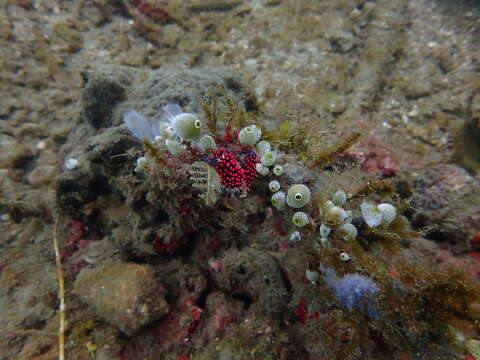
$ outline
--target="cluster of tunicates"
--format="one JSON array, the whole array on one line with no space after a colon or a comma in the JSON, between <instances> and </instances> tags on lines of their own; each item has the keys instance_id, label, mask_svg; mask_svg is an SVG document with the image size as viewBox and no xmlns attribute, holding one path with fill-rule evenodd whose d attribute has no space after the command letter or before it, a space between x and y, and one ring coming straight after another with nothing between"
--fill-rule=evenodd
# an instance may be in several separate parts
<instances>
[{"instance_id":1,"label":"cluster of tunicates","mask_svg":"<svg viewBox=\"0 0 480 360\"><path fill-rule=\"evenodd\" d=\"M309 188L303 184L293 184L286 193L280 190L280 183L276 180L272 180L269 184L269 189L274 193L271 198L271 203L276 209L280 211L285 209L287 204L290 208L297 209L303 208L310 202L311 196ZM304 211L296 211L292 217L292 223L297 227L304 227L310 222L309 217ZM298 235L302 236L298 232L292 233L291 241L297 241Z\"/></svg>"},{"instance_id":2,"label":"cluster of tunicates","mask_svg":"<svg viewBox=\"0 0 480 360\"><path fill-rule=\"evenodd\" d=\"M251 127L243 128L239 136L245 137L239 141L242 143L255 144L260 156L260 162L256 164L256 170L260 175L265 176L270 175L270 168L272 168L272 172L274 176L279 177L284 173L284 169L282 165L276 163L279 157L280 153L271 149L271 145L268 141L264 140L257 142L261 136L261 131ZM277 180L273 180L269 182L268 187L273 194L271 198L271 203L273 207L280 211L285 210L287 206L294 209L299 209L304 207L311 201L311 194L309 188L303 184L294 184L290 186L287 192L281 190L281 183ZM303 227L310 223L310 218L304 211L297 211L292 216L292 224L296 227ZM302 237L300 231L294 231L290 237L290 242L295 242L300 241Z\"/></svg>"},{"instance_id":3,"label":"cluster of tunicates","mask_svg":"<svg viewBox=\"0 0 480 360\"><path fill-rule=\"evenodd\" d=\"M332 195L331 200L327 200L323 206L322 215L322 221L319 232L320 236L318 243L322 246L328 246L329 243L328 238L333 228L338 229L344 240L354 240L358 233L356 227L352 224L353 216L352 211L343 209L343 207L347 202L351 195L347 194L342 190L337 190ZM345 261L346 257L344 256L342 260Z\"/></svg>"},{"instance_id":4,"label":"cluster of tunicates","mask_svg":"<svg viewBox=\"0 0 480 360\"><path fill-rule=\"evenodd\" d=\"M284 210L287 206L294 209L299 209L304 207L311 201L311 194L309 188L303 184L292 184L286 193L280 190L281 186L277 180L272 180L269 184L270 191L274 192L271 198L271 203L276 209L280 211ZM303 227L310 223L310 219L307 213L300 211L296 211L292 217L292 222L295 227ZM295 231L291 234L290 241L295 242L300 241L301 237L301 233L299 231ZM277 172L280 174L283 172L279 171ZM275 168L274 173L275 175Z\"/></svg>"},{"instance_id":5,"label":"cluster of tunicates","mask_svg":"<svg viewBox=\"0 0 480 360\"><path fill-rule=\"evenodd\" d=\"M199 147L204 151L210 149L216 150L217 148L215 141L211 135L201 135L202 127L202 122L197 116L191 113L185 113L178 104L167 104L161 108L157 120L152 123L146 119L143 115L134 110L127 111L123 116L124 121L131 133L141 140L145 139L157 143L163 143L171 155L177 156L181 154L187 149L183 142L189 142ZM146 165L139 157L140 164L138 161L136 171L141 172Z\"/></svg>"},{"instance_id":6,"label":"cluster of tunicates","mask_svg":"<svg viewBox=\"0 0 480 360\"><path fill-rule=\"evenodd\" d=\"M269 167L273 165L277 159L277 152L271 150L271 145L268 141L264 140L260 140L262 133L260 128L255 125L250 125L245 127L239 132L238 139L241 144L255 146L260 156L260 161L256 165L256 170L260 175L265 176L269 175L270 171ZM282 174L282 169L280 165L276 165L274 169L274 173L278 176Z\"/></svg>"},{"instance_id":7,"label":"cluster of tunicates","mask_svg":"<svg viewBox=\"0 0 480 360\"><path fill-rule=\"evenodd\" d=\"M261 130L253 124L242 129L239 134L239 140L241 144L255 145L260 157L260 162L256 164L256 170L260 175L265 176L269 175L271 170L274 176L279 177L284 173L284 169L282 165L276 163L280 156L278 151L272 150L271 145L267 140L261 140ZM281 190L282 186L278 180L274 179L268 183L268 190L273 193L271 197L271 205L279 211L285 210L287 206L294 209L299 209L304 207L311 201L311 194L309 188L303 184L294 184L290 186L287 192ZM304 211L297 211L292 216L292 222L295 227L303 227L310 223L310 218ZM290 241L295 242L301 240L301 232L295 231L291 234Z\"/></svg>"},{"instance_id":8,"label":"cluster of tunicates","mask_svg":"<svg viewBox=\"0 0 480 360\"><path fill-rule=\"evenodd\" d=\"M257 150L260 155L260 162L256 164L256 170L259 174L263 176L267 176L270 172L270 167L273 166L276 161L278 156L277 152L271 150L271 145L268 141L264 140L257 142L261 136L261 130L253 125L242 129L239 135L239 139L241 143L247 143L241 139L242 132L246 131L245 132L245 134L250 134L252 131L247 131L253 127L254 131L258 134L258 140L253 143L249 143L247 144L256 145ZM278 176L283 172L277 170L273 173ZM281 166L277 165L274 169L276 168L281 169ZM245 138L248 135L244 135ZM253 138L253 135L250 136ZM257 137L254 138L257 139Z\"/></svg>"},{"instance_id":9,"label":"cluster of tunicates","mask_svg":"<svg viewBox=\"0 0 480 360\"><path fill-rule=\"evenodd\" d=\"M135 172L137 173L141 173L144 172L147 166L149 161L148 158L144 157L139 157L136 162Z\"/></svg>"},{"instance_id":10,"label":"cluster of tunicates","mask_svg":"<svg viewBox=\"0 0 480 360\"><path fill-rule=\"evenodd\" d=\"M320 236L316 244L323 247L330 245L329 241L329 237L333 229L338 232L343 240L348 241L355 240L358 234L357 228L352 224L353 214L351 210L346 210L343 208L351 197L351 195L346 193L342 190L333 192L331 200L327 200L324 205L322 211L322 222L319 230ZM360 207L361 214L363 219L368 226L372 228L379 227L388 227L395 219L397 214L396 209L393 205L386 203L375 205L364 201ZM340 260L345 262L350 260L350 256L346 253L340 253Z\"/></svg>"},{"instance_id":11,"label":"cluster of tunicates","mask_svg":"<svg viewBox=\"0 0 480 360\"><path fill-rule=\"evenodd\" d=\"M260 155L260 162L256 164L256 170L260 175L265 176L269 175L272 166L272 173L279 178L283 173L283 166L279 164L275 164L279 157L279 152L272 150L271 145L268 141L264 140L259 141L261 137L261 130L253 124L242 129L239 134L239 140L241 144L256 145L257 150ZM281 190L281 183L277 180L271 180L268 185L269 190L273 193L271 200L273 207L280 211L284 210L287 205L292 208L297 209L301 208L307 205L310 201L311 196L308 187L303 184L295 184L290 187L287 193ZM292 223L298 227L303 227L309 223L309 218L307 214L298 210L292 217ZM292 241L297 241L302 238L300 232L295 232L292 236Z\"/></svg>"}]
</instances>

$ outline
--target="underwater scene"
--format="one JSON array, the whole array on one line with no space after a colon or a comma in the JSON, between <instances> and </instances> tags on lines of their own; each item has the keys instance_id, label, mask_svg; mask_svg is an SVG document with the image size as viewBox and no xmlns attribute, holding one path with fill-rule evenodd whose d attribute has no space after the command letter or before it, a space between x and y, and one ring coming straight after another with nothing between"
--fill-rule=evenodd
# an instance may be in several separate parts
<instances>
[{"instance_id":1,"label":"underwater scene","mask_svg":"<svg viewBox=\"0 0 480 360\"><path fill-rule=\"evenodd\" d=\"M480 0L4 0L0 5L0 360L480 360Z\"/></svg>"}]
</instances>

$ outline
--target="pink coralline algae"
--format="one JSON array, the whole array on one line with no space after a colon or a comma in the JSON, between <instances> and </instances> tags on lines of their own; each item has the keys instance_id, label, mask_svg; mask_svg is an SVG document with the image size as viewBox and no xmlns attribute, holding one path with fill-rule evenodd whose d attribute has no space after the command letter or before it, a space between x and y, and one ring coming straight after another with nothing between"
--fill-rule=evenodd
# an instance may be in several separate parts
<instances>
[{"instance_id":1,"label":"pink coralline algae","mask_svg":"<svg viewBox=\"0 0 480 360\"><path fill-rule=\"evenodd\" d=\"M370 153L365 154L365 159L363 165L364 169L368 172L372 173L376 172L380 173L385 176L391 176L396 174L399 170L398 163L393 159L386 153L379 152L373 151L368 152Z\"/></svg>"},{"instance_id":2,"label":"pink coralline algae","mask_svg":"<svg viewBox=\"0 0 480 360\"><path fill-rule=\"evenodd\" d=\"M244 156L243 160L239 162L232 152L225 148L221 148L214 153L215 165L221 179L222 184L229 190L234 190L244 188L249 189L252 185L256 176L255 164L258 162L257 157L255 153L251 152Z\"/></svg>"},{"instance_id":3,"label":"pink coralline algae","mask_svg":"<svg viewBox=\"0 0 480 360\"><path fill-rule=\"evenodd\" d=\"M384 176L392 176L399 172L399 166L397 161L393 159L387 151L380 148L376 150L350 150L342 154L342 156L348 158L350 157L356 160L362 167L366 172L380 174Z\"/></svg>"}]
</instances>

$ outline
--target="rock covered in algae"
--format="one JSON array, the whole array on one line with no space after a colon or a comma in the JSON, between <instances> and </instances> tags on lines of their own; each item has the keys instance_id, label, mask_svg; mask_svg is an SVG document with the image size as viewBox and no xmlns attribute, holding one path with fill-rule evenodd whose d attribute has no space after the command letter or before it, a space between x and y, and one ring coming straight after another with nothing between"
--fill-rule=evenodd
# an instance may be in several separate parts
<instances>
[{"instance_id":1,"label":"rock covered in algae","mask_svg":"<svg viewBox=\"0 0 480 360\"><path fill-rule=\"evenodd\" d=\"M475 237L480 231L480 215L477 209L480 202L480 183L464 169L454 164L438 164L420 173L414 193L414 204L417 210L413 217L414 223L420 226L436 225L439 229L434 235L441 240L446 239L452 244L454 252L460 252L471 249L476 245L474 241Z\"/></svg>"},{"instance_id":2,"label":"rock covered in algae","mask_svg":"<svg viewBox=\"0 0 480 360\"><path fill-rule=\"evenodd\" d=\"M285 310L290 296L288 292L280 269L275 259L264 252L254 249L249 248L245 249L228 251L222 261L222 271L216 274L215 279L219 287L232 293L238 296L246 301L246 306L252 303L253 307L257 309L262 313L271 316L280 316Z\"/></svg>"},{"instance_id":3,"label":"rock covered in algae","mask_svg":"<svg viewBox=\"0 0 480 360\"><path fill-rule=\"evenodd\" d=\"M146 265L123 263L119 263L100 266L82 271L75 282L74 291L81 299L92 307L97 315L105 319L128 336L135 334L144 326L160 318L169 312L169 306L164 297L164 288L155 277L153 268Z\"/></svg>"},{"instance_id":4,"label":"rock covered in algae","mask_svg":"<svg viewBox=\"0 0 480 360\"><path fill-rule=\"evenodd\" d=\"M200 116L202 100L207 91L221 86L236 103L248 97L242 80L230 70L219 68L186 69L181 67L165 67L155 70L143 70L122 66L98 66L85 75L86 84L83 91L78 114L72 120L72 128L58 154L62 162L71 158L76 158L80 164L73 170L62 169L56 188L56 205L60 215L79 220L89 218L95 210L104 215L95 225L107 233L114 233L114 240L119 249L127 248L138 254L157 254L167 248L166 244L185 244L187 236L182 235L197 224L194 216L182 218L178 217L179 204L183 197L189 197L194 190L187 182L181 182L182 189L178 188L176 182L170 180L168 176L175 176L175 166L162 166L155 177L145 176L134 171L139 155L144 155L141 141L133 135L124 124L123 116L127 111L135 110L151 122L157 120L161 108L168 103L177 103L184 110ZM102 221L116 215L121 213L130 214L117 221ZM168 194L173 192L180 195L174 202ZM96 95L102 100L102 106L96 108ZM151 245L158 236L157 245L156 249ZM161 151L168 158L168 152Z\"/></svg>"}]
</instances>

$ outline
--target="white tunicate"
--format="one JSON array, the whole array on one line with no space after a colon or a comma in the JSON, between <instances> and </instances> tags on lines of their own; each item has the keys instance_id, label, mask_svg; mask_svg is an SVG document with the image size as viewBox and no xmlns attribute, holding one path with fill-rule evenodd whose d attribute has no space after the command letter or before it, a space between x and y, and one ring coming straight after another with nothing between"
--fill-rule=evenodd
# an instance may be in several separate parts
<instances>
[{"instance_id":1,"label":"white tunicate","mask_svg":"<svg viewBox=\"0 0 480 360\"><path fill-rule=\"evenodd\" d=\"M139 157L137 160L137 165L144 167L145 166L148 164L148 159L145 157Z\"/></svg>"},{"instance_id":2,"label":"white tunicate","mask_svg":"<svg viewBox=\"0 0 480 360\"><path fill-rule=\"evenodd\" d=\"M205 151L209 149L216 150L217 148L216 143L213 137L209 135L205 135L201 137L199 141L199 146L201 149L201 150Z\"/></svg>"},{"instance_id":3,"label":"white tunicate","mask_svg":"<svg viewBox=\"0 0 480 360\"><path fill-rule=\"evenodd\" d=\"M275 153L273 151L269 151L262 155L261 160L261 164L268 167L273 165L275 163L276 157Z\"/></svg>"},{"instance_id":4,"label":"white tunicate","mask_svg":"<svg viewBox=\"0 0 480 360\"><path fill-rule=\"evenodd\" d=\"M131 133L141 140L145 139L153 141L156 135L159 135L159 129L150 123L145 116L134 110L129 110L123 114L123 118L124 122L127 126Z\"/></svg>"},{"instance_id":5,"label":"white tunicate","mask_svg":"<svg viewBox=\"0 0 480 360\"><path fill-rule=\"evenodd\" d=\"M272 173L273 171L274 175L278 176L282 175L283 171L283 167L281 165L277 165L273 168Z\"/></svg>"},{"instance_id":6,"label":"white tunicate","mask_svg":"<svg viewBox=\"0 0 480 360\"><path fill-rule=\"evenodd\" d=\"M0 220L3 221L9 221L11 217L10 218L10 214L6 213L0 215Z\"/></svg>"},{"instance_id":7,"label":"white tunicate","mask_svg":"<svg viewBox=\"0 0 480 360\"><path fill-rule=\"evenodd\" d=\"M182 109L179 104L173 103L168 103L164 105L161 107L159 115L160 115L160 121L165 122L171 121L174 117L182 113Z\"/></svg>"},{"instance_id":8,"label":"white tunicate","mask_svg":"<svg viewBox=\"0 0 480 360\"><path fill-rule=\"evenodd\" d=\"M66 160L65 164L65 168L68 170L73 170L77 168L79 164L79 161L77 159L73 158L70 158Z\"/></svg>"},{"instance_id":9,"label":"white tunicate","mask_svg":"<svg viewBox=\"0 0 480 360\"><path fill-rule=\"evenodd\" d=\"M317 284L315 283L319 280L320 276L319 272L315 271L312 271L307 269L306 271L306 275L307 279L313 284Z\"/></svg>"},{"instance_id":10,"label":"white tunicate","mask_svg":"<svg viewBox=\"0 0 480 360\"><path fill-rule=\"evenodd\" d=\"M286 195L285 193L281 191L277 191L276 193L272 195L271 200L272 205L278 210L282 210L285 209Z\"/></svg>"},{"instance_id":11,"label":"white tunicate","mask_svg":"<svg viewBox=\"0 0 480 360\"><path fill-rule=\"evenodd\" d=\"M302 237L301 233L298 231L293 231L290 236L289 241L292 242L297 242L301 241Z\"/></svg>"},{"instance_id":12,"label":"white tunicate","mask_svg":"<svg viewBox=\"0 0 480 360\"><path fill-rule=\"evenodd\" d=\"M259 142L258 143L256 146L257 150L261 153L265 153L271 150L271 145L268 141L264 140L263 140Z\"/></svg>"},{"instance_id":13,"label":"white tunicate","mask_svg":"<svg viewBox=\"0 0 480 360\"><path fill-rule=\"evenodd\" d=\"M363 202L360 206L362 215L363 218L369 227L375 227L379 226L382 221L382 211L375 205L371 204L367 202Z\"/></svg>"},{"instance_id":14,"label":"white tunicate","mask_svg":"<svg viewBox=\"0 0 480 360\"><path fill-rule=\"evenodd\" d=\"M185 151L185 146L180 143L180 142L168 139L165 142L167 149L171 154L175 156L179 155Z\"/></svg>"},{"instance_id":15,"label":"white tunicate","mask_svg":"<svg viewBox=\"0 0 480 360\"><path fill-rule=\"evenodd\" d=\"M397 212L395 207L393 205L386 203L382 203L377 206L377 207L380 211L382 215L382 219L381 224L385 226L389 226L393 221L396 217Z\"/></svg>"},{"instance_id":16,"label":"white tunicate","mask_svg":"<svg viewBox=\"0 0 480 360\"><path fill-rule=\"evenodd\" d=\"M260 175L265 176L269 174L269 168L265 166L260 163L257 163L256 166L256 170Z\"/></svg>"},{"instance_id":17,"label":"white tunicate","mask_svg":"<svg viewBox=\"0 0 480 360\"><path fill-rule=\"evenodd\" d=\"M328 238L329 235L331 231L331 228L322 223L319 230L320 232L320 236L323 238Z\"/></svg>"},{"instance_id":18,"label":"white tunicate","mask_svg":"<svg viewBox=\"0 0 480 360\"><path fill-rule=\"evenodd\" d=\"M139 173L140 172L144 171L148 163L148 159L145 157L139 157L136 162L135 172Z\"/></svg>"},{"instance_id":19,"label":"white tunicate","mask_svg":"<svg viewBox=\"0 0 480 360\"><path fill-rule=\"evenodd\" d=\"M353 240L357 237L358 233L357 229L356 228L353 224L349 223L345 223L341 225L340 230L340 231L344 233L344 240Z\"/></svg>"},{"instance_id":20,"label":"white tunicate","mask_svg":"<svg viewBox=\"0 0 480 360\"><path fill-rule=\"evenodd\" d=\"M277 181L276 180L272 180L272 182L271 180L268 186L271 192L276 192L280 190L280 183Z\"/></svg>"},{"instance_id":21,"label":"white tunicate","mask_svg":"<svg viewBox=\"0 0 480 360\"><path fill-rule=\"evenodd\" d=\"M340 260L344 262L346 262L350 260L350 256L347 253L343 252L342 252L339 257L340 257Z\"/></svg>"},{"instance_id":22,"label":"white tunicate","mask_svg":"<svg viewBox=\"0 0 480 360\"><path fill-rule=\"evenodd\" d=\"M346 203L347 199L347 197L346 193L342 190L338 190L333 194L332 199L333 203L338 206L342 206Z\"/></svg>"},{"instance_id":23,"label":"white tunicate","mask_svg":"<svg viewBox=\"0 0 480 360\"><path fill-rule=\"evenodd\" d=\"M45 150L47 148L48 144L48 143L44 140L37 142L36 148L39 150Z\"/></svg>"},{"instance_id":24,"label":"white tunicate","mask_svg":"<svg viewBox=\"0 0 480 360\"><path fill-rule=\"evenodd\" d=\"M303 212L297 212L293 215L292 220L293 224L298 227L302 227L308 224L309 223L309 219L307 214Z\"/></svg>"}]
</instances>

